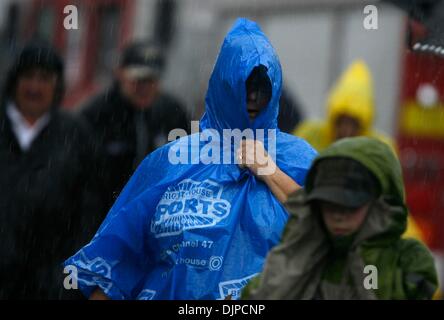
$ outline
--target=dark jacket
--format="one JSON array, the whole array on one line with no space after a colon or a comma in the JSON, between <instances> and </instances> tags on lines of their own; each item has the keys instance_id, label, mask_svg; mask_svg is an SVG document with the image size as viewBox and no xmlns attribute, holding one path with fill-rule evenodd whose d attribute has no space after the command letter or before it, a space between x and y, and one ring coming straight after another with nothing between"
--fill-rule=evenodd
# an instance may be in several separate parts
<instances>
[{"instance_id":1,"label":"dark jacket","mask_svg":"<svg viewBox=\"0 0 444 320\"><path fill-rule=\"evenodd\" d=\"M92 235L86 230L96 228L87 216L94 214L95 207L99 205L89 178L92 174L87 171L91 166L90 154L84 144L87 137L85 133L74 119L58 111L52 112L50 122L34 141L28 152L22 152L12 131L10 122L4 111L3 105L0 115L0 183L1 187L0 200L0 257L0 298L9 298L54 299L63 297L62 281L63 275L60 263L81 245Z\"/></svg>"},{"instance_id":2,"label":"dark jacket","mask_svg":"<svg viewBox=\"0 0 444 320\"><path fill-rule=\"evenodd\" d=\"M0 103L0 277L0 299L57 299L77 296L75 291L63 290L63 270L61 264L66 258L85 243L91 236L96 227L94 220L95 212L102 211L97 207L102 203L98 198L93 174L96 162L92 157L93 153L89 147L87 129L81 122L58 110L64 89L62 60L51 49L40 45L28 45L17 58L9 71ZM47 64L59 75L50 112L50 122L44 127L26 152L22 150L13 131L11 122L6 112L6 104L13 98L19 73L29 68Z\"/></svg>"},{"instance_id":3,"label":"dark jacket","mask_svg":"<svg viewBox=\"0 0 444 320\"><path fill-rule=\"evenodd\" d=\"M95 151L102 160L98 179L102 184L103 195L106 199L106 207L110 208L123 187L130 177L140 162L150 152L168 142L168 134L172 129L181 128L188 131L189 125L189 119L182 106L172 97L162 93L152 106L142 111L134 109L121 93L116 83L111 88L94 98L82 109L81 113L93 129ZM141 150L140 143L144 144Z\"/></svg>"}]
</instances>

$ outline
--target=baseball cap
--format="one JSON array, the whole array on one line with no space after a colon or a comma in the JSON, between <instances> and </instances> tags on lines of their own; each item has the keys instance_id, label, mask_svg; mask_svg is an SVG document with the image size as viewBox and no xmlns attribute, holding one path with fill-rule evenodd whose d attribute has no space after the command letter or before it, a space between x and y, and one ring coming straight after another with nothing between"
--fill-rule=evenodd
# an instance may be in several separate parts
<instances>
[{"instance_id":1,"label":"baseball cap","mask_svg":"<svg viewBox=\"0 0 444 320\"><path fill-rule=\"evenodd\" d=\"M322 160L316 164L314 175L313 187L308 192L308 201L320 200L329 202L350 208L358 208L376 198L380 193L380 186L378 181L374 175L364 166L360 163L352 159L346 158L328 158Z\"/></svg>"},{"instance_id":2,"label":"baseball cap","mask_svg":"<svg viewBox=\"0 0 444 320\"><path fill-rule=\"evenodd\" d=\"M139 79L142 78L158 78L162 74L164 63L164 58L160 47L154 43L150 42L135 42L126 47L122 55L120 66L125 69L125 71L130 77Z\"/></svg>"}]
</instances>

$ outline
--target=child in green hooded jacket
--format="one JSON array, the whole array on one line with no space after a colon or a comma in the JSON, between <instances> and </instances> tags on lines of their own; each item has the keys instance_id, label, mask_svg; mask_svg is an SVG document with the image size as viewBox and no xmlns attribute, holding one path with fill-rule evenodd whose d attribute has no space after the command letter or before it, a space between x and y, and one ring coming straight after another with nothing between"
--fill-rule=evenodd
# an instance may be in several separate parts
<instances>
[{"instance_id":1,"label":"child in green hooded jacket","mask_svg":"<svg viewBox=\"0 0 444 320\"><path fill-rule=\"evenodd\" d=\"M306 187L293 194L286 203L290 218L283 235L282 242L269 253L263 273L251 281L243 292L243 298L250 299L431 299L437 288L437 276L433 258L428 249L417 240L400 238L406 228L408 212L406 208L401 168L397 158L386 144L372 138L360 137L340 140L322 152L313 163L306 180Z\"/></svg>"}]
</instances>

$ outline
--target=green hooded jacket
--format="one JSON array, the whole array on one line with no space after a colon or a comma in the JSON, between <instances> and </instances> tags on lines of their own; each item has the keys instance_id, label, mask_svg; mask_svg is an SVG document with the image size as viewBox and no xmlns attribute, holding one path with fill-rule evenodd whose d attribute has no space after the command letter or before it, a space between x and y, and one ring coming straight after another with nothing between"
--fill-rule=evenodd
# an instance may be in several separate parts
<instances>
[{"instance_id":1,"label":"green hooded jacket","mask_svg":"<svg viewBox=\"0 0 444 320\"><path fill-rule=\"evenodd\" d=\"M428 249L419 241L412 239L402 239L401 236L406 229L407 217L401 168L398 160L387 145L373 138L359 137L340 140L323 151L315 160L307 176L306 187L291 195L286 205L290 218L284 232L281 243L270 251L262 274L251 281L249 285L244 289L242 297L246 299L431 299L437 288L437 276L433 258ZM319 216L306 201L306 195L313 187L314 174L316 165L323 159L336 157L353 159L366 167L377 177L382 191L380 197L371 203L366 219L355 235L343 258L333 259L331 242Z\"/></svg>"}]
</instances>

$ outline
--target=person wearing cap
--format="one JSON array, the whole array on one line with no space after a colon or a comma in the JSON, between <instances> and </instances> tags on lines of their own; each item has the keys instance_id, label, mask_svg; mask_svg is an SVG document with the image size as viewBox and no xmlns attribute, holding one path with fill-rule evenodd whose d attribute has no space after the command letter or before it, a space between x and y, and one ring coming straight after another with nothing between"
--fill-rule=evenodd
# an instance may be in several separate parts
<instances>
[{"instance_id":1,"label":"person wearing cap","mask_svg":"<svg viewBox=\"0 0 444 320\"><path fill-rule=\"evenodd\" d=\"M420 242L414 239L404 239L400 237L406 228L408 211L406 207L400 163L388 145L374 138L357 137L344 139L335 143L319 154L308 173L305 187L290 196L286 206L291 215L284 232L282 242L269 253L262 274L253 280L243 293L243 297L248 299L431 299L437 288L437 276L433 258L429 250Z\"/></svg>"},{"instance_id":2,"label":"person wearing cap","mask_svg":"<svg viewBox=\"0 0 444 320\"><path fill-rule=\"evenodd\" d=\"M96 151L102 160L102 164L98 179L101 181L106 210L102 211L102 219L113 203L130 176L147 154L168 142L168 133L173 129L188 129L190 125L188 116L185 109L177 99L161 90L160 82L164 66L164 60L161 50L156 44L149 42L135 42L128 45L124 50L115 74L114 84L103 92L92 98L81 110L81 114L87 121L93 129L93 139Z\"/></svg>"},{"instance_id":3,"label":"person wearing cap","mask_svg":"<svg viewBox=\"0 0 444 320\"><path fill-rule=\"evenodd\" d=\"M100 203L94 181L90 180L92 174L88 169L95 167L87 141L88 134L86 126L79 120L61 111L60 106L64 92L64 71L63 61L52 47L42 42L33 42L26 45L17 56L7 75L0 106L0 257L0 299L53 299L74 297L73 292L66 292L63 287L63 269L61 263L69 253L82 245L83 238L80 226L84 218L99 208Z\"/></svg>"}]
</instances>

